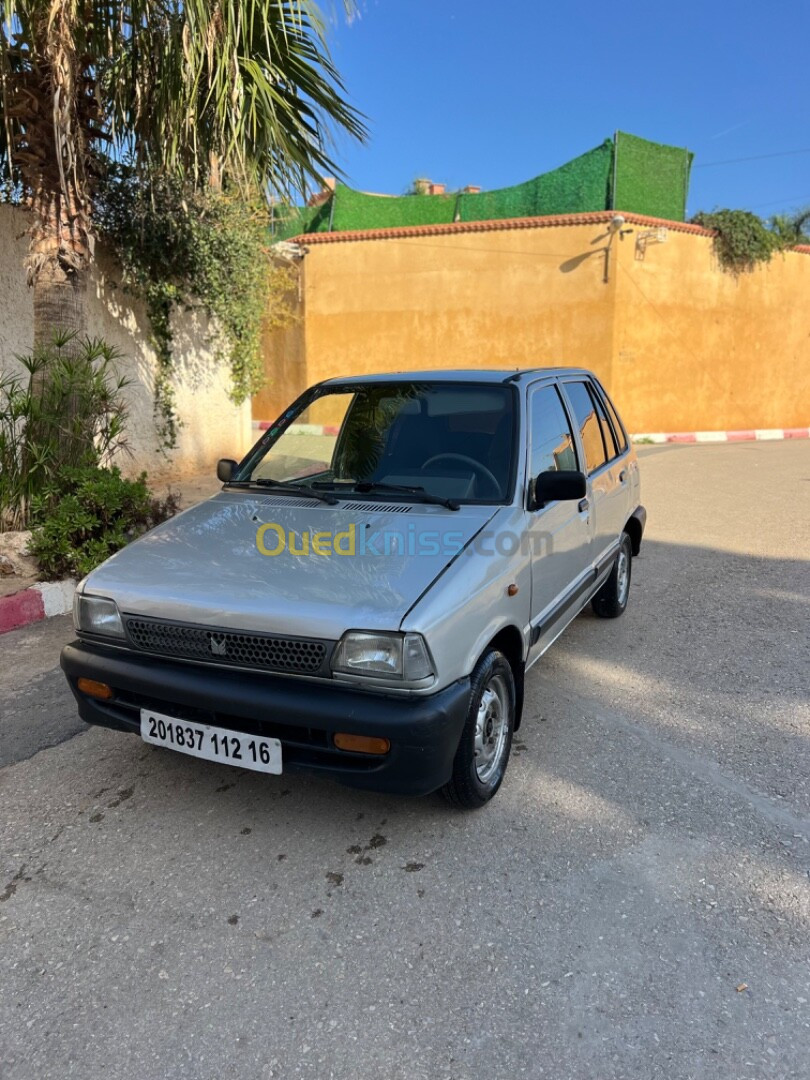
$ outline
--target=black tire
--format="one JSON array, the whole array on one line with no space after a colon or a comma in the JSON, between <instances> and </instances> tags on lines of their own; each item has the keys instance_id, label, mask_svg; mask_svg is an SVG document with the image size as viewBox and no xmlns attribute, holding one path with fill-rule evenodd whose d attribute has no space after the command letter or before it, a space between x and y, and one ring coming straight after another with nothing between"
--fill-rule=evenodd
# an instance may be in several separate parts
<instances>
[{"instance_id":1,"label":"black tire","mask_svg":"<svg viewBox=\"0 0 810 1080\"><path fill-rule=\"evenodd\" d=\"M495 794L502 783L509 759L514 729L516 693L513 673L510 665L502 653L494 649L488 649L478 662L472 674L470 703L467 717L455 757L451 778L441 791L451 805L465 809L476 809L486 804ZM489 692L497 701L497 706L490 695L483 730L484 750L476 757L476 731L485 696ZM493 756L488 760L484 760L489 751ZM494 725L492 717L497 711L497 719Z\"/></svg>"},{"instance_id":2,"label":"black tire","mask_svg":"<svg viewBox=\"0 0 810 1080\"><path fill-rule=\"evenodd\" d=\"M592 600L593 613L602 618L616 618L623 614L627 606L632 572L632 543L628 533L623 533L620 542L620 547L610 575ZM623 568L626 567L626 576Z\"/></svg>"}]
</instances>

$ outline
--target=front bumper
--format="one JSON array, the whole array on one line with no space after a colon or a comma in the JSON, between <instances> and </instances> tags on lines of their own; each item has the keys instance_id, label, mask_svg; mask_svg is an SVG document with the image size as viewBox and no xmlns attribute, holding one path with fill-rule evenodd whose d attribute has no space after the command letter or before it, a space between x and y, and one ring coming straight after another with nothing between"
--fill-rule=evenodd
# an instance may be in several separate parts
<instances>
[{"instance_id":1,"label":"front bumper","mask_svg":"<svg viewBox=\"0 0 810 1080\"><path fill-rule=\"evenodd\" d=\"M193 665L143 656L75 641L63 648L60 661L84 721L119 730L140 733L140 708L149 708L172 716L281 740L284 771L302 770L325 774L348 786L405 794L424 795L436 790L448 780L468 710L471 683L467 677L430 696L404 696L367 692L335 683L327 685L306 680ZM335 732L384 737L391 741L391 750L383 757L340 751L333 744ZM105 682L115 691L109 702L91 698L77 689L80 677Z\"/></svg>"}]
</instances>

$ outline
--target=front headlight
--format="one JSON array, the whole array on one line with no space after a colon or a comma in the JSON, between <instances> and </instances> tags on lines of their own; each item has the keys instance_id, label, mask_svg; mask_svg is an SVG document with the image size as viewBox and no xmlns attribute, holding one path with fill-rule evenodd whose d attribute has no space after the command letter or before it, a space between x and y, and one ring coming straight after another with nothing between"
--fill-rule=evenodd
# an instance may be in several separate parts
<instances>
[{"instance_id":1,"label":"front headlight","mask_svg":"<svg viewBox=\"0 0 810 1080\"><path fill-rule=\"evenodd\" d=\"M123 626L117 606L113 600L106 598L81 594L77 592L74 599L73 619L75 631L105 636L120 638L125 637Z\"/></svg>"},{"instance_id":2,"label":"front headlight","mask_svg":"<svg viewBox=\"0 0 810 1080\"><path fill-rule=\"evenodd\" d=\"M420 681L434 674L426 644L421 635L413 633L404 634L380 632L351 631L346 633L340 641L333 657L332 668L334 672L411 682Z\"/></svg>"}]
</instances>

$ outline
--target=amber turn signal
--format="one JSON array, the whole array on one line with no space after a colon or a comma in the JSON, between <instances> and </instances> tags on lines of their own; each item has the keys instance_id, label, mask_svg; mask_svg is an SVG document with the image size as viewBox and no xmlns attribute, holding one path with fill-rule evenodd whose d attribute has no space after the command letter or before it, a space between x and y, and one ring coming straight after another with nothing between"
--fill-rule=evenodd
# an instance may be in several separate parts
<instances>
[{"instance_id":1,"label":"amber turn signal","mask_svg":"<svg viewBox=\"0 0 810 1080\"><path fill-rule=\"evenodd\" d=\"M85 678L78 678L78 689L89 696L95 698L107 700L113 698L113 690L106 684L102 682Z\"/></svg>"},{"instance_id":2,"label":"amber turn signal","mask_svg":"<svg viewBox=\"0 0 810 1080\"><path fill-rule=\"evenodd\" d=\"M383 755L389 752L391 742L385 738L364 736L337 732L334 736L334 745L342 750L368 754Z\"/></svg>"}]
</instances>

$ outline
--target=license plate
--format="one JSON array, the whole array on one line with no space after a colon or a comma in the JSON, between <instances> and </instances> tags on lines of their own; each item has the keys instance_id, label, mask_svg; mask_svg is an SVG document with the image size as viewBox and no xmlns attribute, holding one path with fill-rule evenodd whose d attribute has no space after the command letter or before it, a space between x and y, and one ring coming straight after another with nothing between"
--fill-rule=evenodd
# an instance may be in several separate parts
<instances>
[{"instance_id":1,"label":"license plate","mask_svg":"<svg viewBox=\"0 0 810 1080\"><path fill-rule=\"evenodd\" d=\"M282 774L282 761L281 744L278 739L254 736L217 727L179 719L146 709L141 711L141 736L144 741L171 749L203 759L272 774Z\"/></svg>"}]
</instances>

